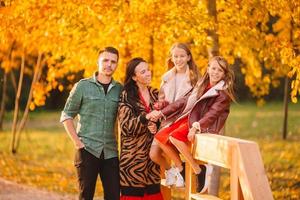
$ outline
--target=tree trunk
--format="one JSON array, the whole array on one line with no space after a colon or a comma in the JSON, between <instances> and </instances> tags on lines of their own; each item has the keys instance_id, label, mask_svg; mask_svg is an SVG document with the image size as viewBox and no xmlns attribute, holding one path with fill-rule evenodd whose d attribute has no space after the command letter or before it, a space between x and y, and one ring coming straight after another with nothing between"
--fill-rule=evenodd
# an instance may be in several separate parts
<instances>
[{"instance_id":1,"label":"tree trunk","mask_svg":"<svg viewBox=\"0 0 300 200\"><path fill-rule=\"evenodd\" d=\"M216 0L206 0L206 4L208 13L209 13L210 17L214 19L214 25L213 29L207 31L208 37L213 41L212 46L208 47L208 54L210 58L214 56L220 55L219 54L219 41L217 32L217 28L218 24L217 17ZM213 165L213 172L211 176L211 181L208 189L208 193L215 196L218 196L219 192L220 179L221 169L220 167ZM224 127L223 132L225 132L225 128Z\"/></svg>"},{"instance_id":2,"label":"tree trunk","mask_svg":"<svg viewBox=\"0 0 300 200\"><path fill-rule=\"evenodd\" d=\"M289 97L288 99L289 93L289 79L286 75L284 85L284 103L283 101L284 106L283 110L284 114L283 122L282 133L282 137L285 141L287 138L287 134L288 130L287 125L288 127L288 105ZM299 51L297 51L296 44L295 46L293 35L295 24L295 23L293 20L293 18L291 18L290 23L291 27L290 32L290 43L291 43L296 56L300 55L299 54ZM294 11L293 5L290 5L291 10Z\"/></svg>"},{"instance_id":3,"label":"tree trunk","mask_svg":"<svg viewBox=\"0 0 300 200\"><path fill-rule=\"evenodd\" d=\"M283 123L282 134L282 138L285 140L287 137L287 126L288 122L287 124L288 114L288 99L289 91L288 84L289 80L288 77L285 77L284 86L284 103L283 101L284 106L283 110L284 114Z\"/></svg>"},{"instance_id":4,"label":"tree trunk","mask_svg":"<svg viewBox=\"0 0 300 200\"><path fill-rule=\"evenodd\" d=\"M213 40L212 46L208 47L208 54L210 58L214 56L220 55L219 54L219 40L217 32L218 23L217 16L216 4L216 0L207 0L206 2L207 8L208 14L209 12L210 17L214 19L214 27L210 30L207 31L208 37L209 37L212 42Z\"/></svg>"},{"instance_id":5,"label":"tree trunk","mask_svg":"<svg viewBox=\"0 0 300 200\"><path fill-rule=\"evenodd\" d=\"M23 52L22 59L21 67L20 71L20 75L18 84L17 93L15 99L15 105L13 118L12 131L11 149L11 151L14 155L16 152L15 148L16 130L18 121L19 107L19 98L20 100L22 86L24 73L25 63L25 52Z\"/></svg>"},{"instance_id":6,"label":"tree trunk","mask_svg":"<svg viewBox=\"0 0 300 200\"><path fill-rule=\"evenodd\" d=\"M7 74L8 73L4 72L3 82L2 93L1 103L0 112L0 131L4 130L3 129L3 123L5 112L5 106L6 98L7 82Z\"/></svg>"},{"instance_id":7,"label":"tree trunk","mask_svg":"<svg viewBox=\"0 0 300 200\"><path fill-rule=\"evenodd\" d=\"M154 31L152 31L152 34L150 36L150 46L151 48L149 52L149 63L153 65L154 65L154 38L153 34L154 36Z\"/></svg>"},{"instance_id":8,"label":"tree trunk","mask_svg":"<svg viewBox=\"0 0 300 200\"><path fill-rule=\"evenodd\" d=\"M2 89L2 96L0 110L0 130L3 130L3 122L6 110L5 111L5 107L7 96L6 92L7 88L7 81L8 77L7 77L9 72L8 72L4 70L3 86ZM14 48L16 42L14 41L13 41L8 51L7 59L10 60L10 64L12 60L12 52Z\"/></svg>"},{"instance_id":9,"label":"tree trunk","mask_svg":"<svg viewBox=\"0 0 300 200\"><path fill-rule=\"evenodd\" d=\"M17 85L15 75L13 71L14 70L11 70L10 75L11 80L13 87L15 91L16 94L17 92Z\"/></svg>"},{"instance_id":10,"label":"tree trunk","mask_svg":"<svg viewBox=\"0 0 300 200\"><path fill-rule=\"evenodd\" d=\"M39 80L41 75L42 67L41 62L42 54L40 53L39 52L38 57L36 67L35 67L33 79L31 85L30 91L27 99L27 103L21 120L19 125L17 129L16 138L16 143L15 148L16 152L19 146L20 140L21 131L22 132L24 128L28 118L30 104L32 100L33 94L33 90L34 86Z\"/></svg>"}]
</instances>

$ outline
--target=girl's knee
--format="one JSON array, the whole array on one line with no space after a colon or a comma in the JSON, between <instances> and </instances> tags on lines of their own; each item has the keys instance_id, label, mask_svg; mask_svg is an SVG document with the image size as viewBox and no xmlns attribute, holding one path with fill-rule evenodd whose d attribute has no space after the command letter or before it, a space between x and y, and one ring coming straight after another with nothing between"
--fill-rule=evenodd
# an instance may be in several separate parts
<instances>
[{"instance_id":1,"label":"girl's knee","mask_svg":"<svg viewBox=\"0 0 300 200\"><path fill-rule=\"evenodd\" d=\"M158 146L151 146L151 148L149 154L151 160L153 161L157 161L161 155L162 152L160 150Z\"/></svg>"}]
</instances>

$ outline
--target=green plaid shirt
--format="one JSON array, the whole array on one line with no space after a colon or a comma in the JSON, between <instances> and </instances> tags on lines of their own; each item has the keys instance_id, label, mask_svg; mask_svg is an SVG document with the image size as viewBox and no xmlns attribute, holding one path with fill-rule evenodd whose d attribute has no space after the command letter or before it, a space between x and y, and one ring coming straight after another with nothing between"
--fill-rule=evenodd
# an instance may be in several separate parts
<instances>
[{"instance_id":1,"label":"green plaid shirt","mask_svg":"<svg viewBox=\"0 0 300 200\"><path fill-rule=\"evenodd\" d=\"M68 119L74 119L78 114L77 132L78 136L84 144L87 151L99 158L103 150L104 152L104 158L107 159L118 156L116 138L114 132L116 118L120 93L122 89L121 84L113 80L110 84L106 95L101 84L96 81L97 73L95 73L93 77L81 80L77 83L75 85L71 91L61 115L60 121L62 122Z\"/></svg>"}]
</instances>

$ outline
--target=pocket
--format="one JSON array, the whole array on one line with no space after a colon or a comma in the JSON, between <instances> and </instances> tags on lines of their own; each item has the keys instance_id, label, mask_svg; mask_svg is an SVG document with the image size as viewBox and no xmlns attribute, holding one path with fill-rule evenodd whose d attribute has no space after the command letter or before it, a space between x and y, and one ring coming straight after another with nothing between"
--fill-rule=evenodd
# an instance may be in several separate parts
<instances>
[{"instance_id":1,"label":"pocket","mask_svg":"<svg viewBox=\"0 0 300 200\"><path fill-rule=\"evenodd\" d=\"M85 149L83 148L79 148L81 149L77 149L75 153L74 164L74 166L78 168L78 167L82 166L84 157L84 154L83 156Z\"/></svg>"},{"instance_id":2,"label":"pocket","mask_svg":"<svg viewBox=\"0 0 300 200\"><path fill-rule=\"evenodd\" d=\"M105 102L104 98L102 98L98 96L86 96L84 99L84 101L82 105L83 111L85 114L96 113L98 114L102 112L102 106L98 106L101 105Z\"/></svg>"},{"instance_id":3,"label":"pocket","mask_svg":"<svg viewBox=\"0 0 300 200\"><path fill-rule=\"evenodd\" d=\"M119 103L119 99L117 98L110 98L111 102L115 104L118 104Z\"/></svg>"}]
</instances>

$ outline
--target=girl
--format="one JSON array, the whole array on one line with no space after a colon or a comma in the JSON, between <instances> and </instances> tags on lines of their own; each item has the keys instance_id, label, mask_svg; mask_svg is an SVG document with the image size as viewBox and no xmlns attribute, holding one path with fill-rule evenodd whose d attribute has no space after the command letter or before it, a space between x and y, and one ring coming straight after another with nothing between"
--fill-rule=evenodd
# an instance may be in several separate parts
<instances>
[{"instance_id":1,"label":"girl","mask_svg":"<svg viewBox=\"0 0 300 200\"><path fill-rule=\"evenodd\" d=\"M176 149L184 156L186 160L191 166L194 172L197 176L198 182L197 191L201 193L205 192L208 187L208 182L207 177L211 172L211 165L203 165L199 166L193 158L188 147L188 142L192 142L196 133L206 132L218 134L224 125L229 113L230 104L234 97L233 86L234 74L224 58L217 56L210 60L206 71L204 75L198 82L190 96L182 98L167 106L160 111L152 111L150 118L153 120L163 117L168 118L176 116L176 121L169 126L161 130L155 135L155 139L164 152L174 161L177 169L177 178L183 180L179 172L182 167L182 162Z\"/></svg>"},{"instance_id":2,"label":"girl","mask_svg":"<svg viewBox=\"0 0 300 200\"><path fill-rule=\"evenodd\" d=\"M157 101L158 95L158 91L148 86L150 85L151 79L151 73L145 60L141 58L134 58L127 64L124 88L121 95L118 116L120 124L121 134L120 174L121 196L121 200L138 200L151 199L164 200L160 191L160 175L159 166L152 162L149 156L150 147L153 140L153 135L150 131L155 132L157 127L153 125L153 123L148 121L149 117L149 113L153 108L153 104Z\"/></svg>"},{"instance_id":3,"label":"girl","mask_svg":"<svg viewBox=\"0 0 300 200\"><path fill-rule=\"evenodd\" d=\"M155 104L155 108L158 110L164 106L175 101L180 98L188 94L196 84L198 80L199 73L191 52L189 48L186 44L182 43L174 43L170 50L170 55L167 61L168 67L169 70L162 76L162 82L159 94L159 101ZM159 164L162 168L166 169L165 173L167 186L171 185L176 184L176 179L174 169L170 167L170 165L165 158L161 149L158 145L157 142L153 141L150 151L150 157L155 163ZM173 119L170 119L162 121L161 127L168 125Z\"/></svg>"}]
</instances>

